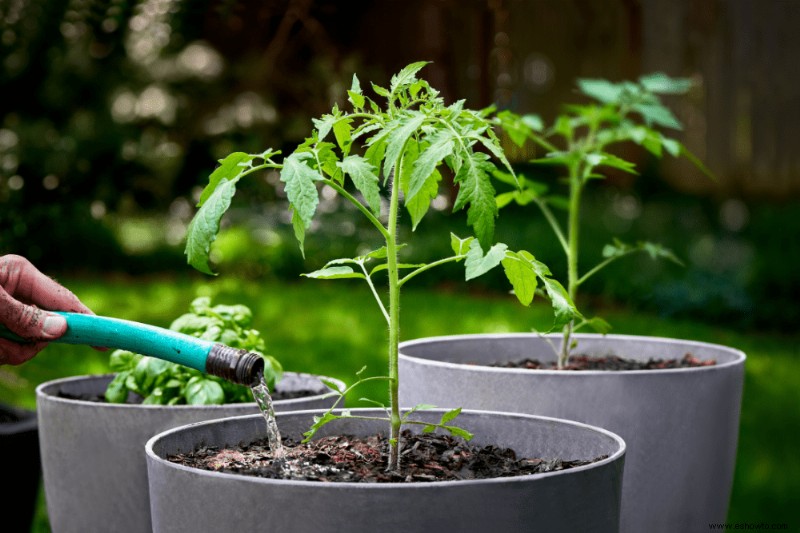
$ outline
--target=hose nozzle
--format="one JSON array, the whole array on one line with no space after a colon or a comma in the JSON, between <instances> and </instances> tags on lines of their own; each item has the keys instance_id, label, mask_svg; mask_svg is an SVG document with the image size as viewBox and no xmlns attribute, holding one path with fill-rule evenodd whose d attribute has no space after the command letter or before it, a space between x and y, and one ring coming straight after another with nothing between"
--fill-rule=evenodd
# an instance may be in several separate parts
<instances>
[{"instance_id":1,"label":"hose nozzle","mask_svg":"<svg viewBox=\"0 0 800 533\"><path fill-rule=\"evenodd\" d=\"M251 386L258 382L264 369L264 360L260 355L241 349L236 349L220 344L215 344L208 353L205 365L205 372L225 379L234 383Z\"/></svg>"}]
</instances>

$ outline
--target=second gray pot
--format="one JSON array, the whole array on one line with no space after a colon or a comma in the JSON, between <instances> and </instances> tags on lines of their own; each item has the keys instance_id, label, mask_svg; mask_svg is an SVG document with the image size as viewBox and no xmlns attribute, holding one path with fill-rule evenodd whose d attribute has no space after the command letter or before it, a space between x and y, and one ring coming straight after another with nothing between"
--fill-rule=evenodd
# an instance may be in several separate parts
<instances>
[{"instance_id":1,"label":"second gray pot","mask_svg":"<svg viewBox=\"0 0 800 533\"><path fill-rule=\"evenodd\" d=\"M187 405L169 406L115 404L61 398L59 394L82 395L102 395L114 375L68 377L44 383L36 389L42 464L48 515L53 531L69 533L104 532L151 533L150 511L144 447L148 439L161 431L188 423L259 412L255 403L196 406ZM278 411L329 407L334 399L322 397L328 390L315 375L286 373L276 389L287 391L312 390L320 392L314 396L274 402Z\"/></svg>"},{"instance_id":2,"label":"second gray pot","mask_svg":"<svg viewBox=\"0 0 800 533\"><path fill-rule=\"evenodd\" d=\"M719 345L673 339L616 335L578 335L577 353L593 355L615 355L642 360L653 358L681 358L688 352L701 359L717 359L715 366L675 369L628 371L579 371L533 370L484 366L491 363L517 360L529 357L554 362L555 353L550 341L559 347L561 335L503 334L424 338L400 344L400 402L404 407L427 402L444 408L459 406L467 408L528 413L575 420L607 429L625 438L627 449L620 530L626 533L657 532L671 533L707 530L709 522L725 522L732 485L738 434L745 356L741 351Z\"/></svg>"}]
</instances>

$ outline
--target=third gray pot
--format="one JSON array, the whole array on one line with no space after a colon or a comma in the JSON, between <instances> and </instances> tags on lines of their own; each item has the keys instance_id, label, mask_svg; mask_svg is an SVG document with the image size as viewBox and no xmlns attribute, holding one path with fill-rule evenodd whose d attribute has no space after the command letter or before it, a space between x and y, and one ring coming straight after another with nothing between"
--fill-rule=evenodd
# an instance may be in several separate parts
<instances>
[{"instance_id":1,"label":"third gray pot","mask_svg":"<svg viewBox=\"0 0 800 533\"><path fill-rule=\"evenodd\" d=\"M185 424L211 419L259 412L255 403L196 406L187 405L171 406L116 404L61 398L60 393L102 395L113 375L72 377L44 383L37 388L37 407L39 419L40 445L48 514L53 531L69 533L106 532L151 532L150 512L144 446L148 439L161 431ZM286 391L311 390L319 392L314 396L274 402L277 411L329 407L334 399L322 397L328 390L315 375L286 373L277 388Z\"/></svg>"},{"instance_id":2,"label":"third gray pot","mask_svg":"<svg viewBox=\"0 0 800 533\"><path fill-rule=\"evenodd\" d=\"M593 459L604 455L608 457L588 465L536 475L475 480L404 483L367 483L276 480L201 470L169 462L164 457L181 451L186 452L201 446L222 446L264 438L264 420L259 416L237 417L185 426L159 434L146 444L154 533L214 531L297 533L412 533L429 531L468 533L515 533L526 530L553 533L617 533L619 522L619 506L625 444L621 439L608 431L573 422L529 415L464 411L456 420L457 425L474 433L473 444L511 447L522 457ZM317 436L349 434L367 436L389 429L385 421L345 419L324 426ZM283 436L298 439L320 411L278 413L277 421ZM445 411L420 411L417 417L435 423ZM352 410L366 416L385 415L380 409Z\"/></svg>"},{"instance_id":3,"label":"third gray pot","mask_svg":"<svg viewBox=\"0 0 800 533\"><path fill-rule=\"evenodd\" d=\"M621 531L628 533L705 531L710 522L725 522L733 478L738 433L745 357L741 351L719 345L662 338L615 335L578 335L578 354L615 355L642 360L653 358L681 358L688 352L701 359L716 359L716 366L661 370L621 371L571 371L508 369L481 365L530 358L553 362L556 355L548 340L559 347L561 335L541 336L534 334L495 334L425 338L400 344L400 400L403 407L427 402L441 407L462 406L466 408L528 413L580 421L613 431L627 441L627 456L623 487Z\"/></svg>"}]
</instances>

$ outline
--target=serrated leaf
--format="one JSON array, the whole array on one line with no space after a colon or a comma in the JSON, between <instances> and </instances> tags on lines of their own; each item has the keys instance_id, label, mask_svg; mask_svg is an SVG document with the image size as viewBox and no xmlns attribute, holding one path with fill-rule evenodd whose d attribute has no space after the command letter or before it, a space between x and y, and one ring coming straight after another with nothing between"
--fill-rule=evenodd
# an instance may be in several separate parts
<instances>
[{"instance_id":1,"label":"serrated leaf","mask_svg":"<svg viewBox=\"0 0 800 533\"><path fill-rule=\"evenodd\" d=\"M220 228L220 220L230 206L232 198L236 190L236 181L230 181L223 179L195 215L187 229L187 241L185 249L188 264L200 271L207 274L214 275L208 263L208 255L210 251L211 245L216 238Z\"/></svg>"},{"instance_id":2,"label":"serrated leaf","mask_svg":"<svg viewBox=\"0 0 800 533\"><path fill-rule=\"evenodd\" d=\"M280 180L286 184L285 189L289 202L297 216L302 223L305 230L309 228L319 202L319 197L315 182L321 179L317 172L304 162L311 158L311 154L302 152L295 152L285 159L283 168L280 174Z\"/></svg>"},{"instance_id":3,"label":"serrated leaf","mask_svg":"<svg viewBox=\"0 0 800 533\"><path fill-rule=\"evenodd\" d=\"M437 168L445 158L452 154L454 147L454 142L453 133L449 130L443 129L436 132L429 140L429 144L423 147L413 164L413 169L410 174L406 195L406 204L410 201L429 183L429 179Z\"/></svg>"},{"instance_id":4,"label":"serrated leaf","mask_svg":"<svg viewBox=\"0 0 800 533\"><path fill-rule=\"evenodd\" d=\"M380 195L379 179L375 172L377 169L370 164L367 160L357 155L352 155L347 157L341 162L337 164L345 173L349 175L354 184L364 197L372 211L376 216L380 215L381 204Z\"/></svg>"},{"instance_id":5,"label":"serrated leaf","mask_svg":"<svg viewBox=\"0 0 800 533\"><path fill-rule=\"evenodd\" d=\"M519 252L507 251L505 258L501 261L507 278L511 284L515 294L518 299L523 305L527 306L532 303L538 283L536 273L530 264L534 258L530 253L523 250Z\"/></svg>"},{"instance_id":6,"label":"serrated leaf","mask_svg":"<svg viewBox=\"0 0 800 533\"><path fill-rule=\"evenodd\" d=\"M504 258L508 247L502 243L498 243L491 247L484 256L479 242L475 240L470 243L470 247L466 257L465 266L465 279L468 280L478 277L499 265Z\"/></svg>"},{"instance_id":7,"label":"serrated leaf","mask_svg":"<svg viewBox=\"0 0 800 533\"><path fill-rule=\"evenodd\" d=\"M358 110L364 107L365 99L363 95L359 80L354 73L350 90L347 91L349 100L353 107Z\"/></svg>"},{"instance_id":8,"label":"serrated leaf","mask_svg":"<svg viewBox=\"0 0 800 533\"><path fill-rule=\"evenodd\" d=\"M235 182L247 167L246 165L256 157L252 155L241 152L234 152L218 162L221 164L213 171L209 178L209 182L202 192L198 203L198 207L202 206L214 192L221 181L226 180Z\"/></svg>"},{"instance_id":9,"label":"serrated leaf","mask_svg":"<svg viewBox=\"0 0 800 533\"><path fill-rule=\"evenodd\" d=\"M416 81L416 73L426 66L430 62L424 61L420 61L411 64L405 67L399 72L391 78L390 87L392 93L396 93L397 89L410 84Z\"/></svg>"},{"instance_id":10,"label":"serrated leaf","mask_svg":"<svg viewBox=\"0 0 800 533\"><path fill-rule=\"evenodd\" d=\"M329 134L335 123L339 119L331 114L327 114L318 119L316 118L312 119L312 122L317 130L318 134L318 141L323 141L327 136Z\"/></svg>"},{"instance_id":11,"label":"serrated leaf","mask_svg":"<svg viewBox=\"0 0 800 533\"><path fill-rule=\"evenodd\" d=\"M371 85L374 92L379 95L384 97L388 97L390 93L389 92L388 90L384 88L373 83Z\"/></svg>"},{"instance_id":12,"label":"serrated leaf","mask_svg":"<svg viewBox=\"0 0 800 533\"><path fill-rule=\"evenodd\" d=\"M348 119L341 119L335 122L333 126L334 135L338 145L344 155L348 155L352 144L351 132L352 130L352 119L346 118Z\"/></svg>"},{"instance_id":13,"label":"serrated leaf","mask_svg":"<svg viewBox=\"0 0 800 533\"><path fill-rule=\"evenodd\" d=\"M568 294L565 288L557 281L550 278L540 278L543 282L547 294L551 302L555 314L554 329L567 324L572 320L581 316Z\"/></svg>"},{"instance_id":14,"label":"serrated leaf","mask_svg":"<svg viewBox=\"0 0 800 533\"><path fill-rule=\"evenodd\" d=\"M332 267L324 268L310 273L300 274L304 277L319 279L333 279L356 278L364 279L366 277L361 273L355 272L350 266L334 266Z\"/></svg>"},{"instance_id":15,"label":"serrated leaf","mask_svg":"<svg viewBox=\"0 0 800 533\"><path fill-rule=\"evenodd\" d=\"M418 112L412 112L408 115L404 116L397 121L396 125L393 125L390 133L388 137L383 168L384 176L388 177L391 173L408 140L426 120L426 116Z\"/></svg>"},{"instance_id":16,"label":"serrated leaf","mask_svg":"<svg viewBox=\"0 0 800 533\"><path fill-rule=\"evenodd\" d=\"M490 181L489 176L495 169L494 165L490 163L486 154L480 153L469 153L459 171L456 175L454 181L459 184L459 191L452 211L458 211L468 204L467 223L475 230L475 235L483 247L489 248L494 231L495 220L498 210L495 200L495 191Z\"/></svg>"}]
</instances>

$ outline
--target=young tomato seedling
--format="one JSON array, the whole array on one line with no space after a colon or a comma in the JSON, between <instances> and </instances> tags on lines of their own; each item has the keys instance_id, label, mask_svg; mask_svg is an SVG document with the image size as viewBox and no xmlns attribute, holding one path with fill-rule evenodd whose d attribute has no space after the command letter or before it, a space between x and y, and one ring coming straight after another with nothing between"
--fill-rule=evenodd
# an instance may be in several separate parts
<instances>
[{"instance_id":1,"label":"young tomato seedling","mask_svg":"<svg viewBox=\"0 0 800 533\"><path fill-rule=\"evenodd\" d=\"M637 82L626 81L615 83L600 79L583 79L578 81L579 91L597 102L586 105L571 105L547 129L539 117L534 115L518 116L508 111L498 112L495 122L505 129L512 141L521 146L530 139L546 151L545 157L531 161L537 164L558 166L565 169L568 197L549 194L547 185L524 176L498 175L497 177L513 185L515 190L498 195L497 202L500 208L512 202L522 205L534 204L540 209L557 237L567 259L567 292L570 299L575 300L581 285L612 262L635 252L645 252L655 259L660 257L681 264L671 251L651 242L628 244L615 239L603 249L603 260L585 272L579 272L579 228L581 217L581 201L584 188L591 180L604 178L599 169L605 167L636 174L635 164L607 151L615 144L632 141L660 158L664 152L676 157L685 156L704 173L711 176L707 168L679 142L664 135L657 128L681 129L681 124L670 110L661 102L660 95L674 95L686 93L691 87L691 80L671 78L663 74L657 73L641 77ZM576 316L563 325L563 341L558 357L558 368L563 368L575 344L572 333L587 325L604 334L610 329L609 324L599 317L588 319ZM566 231L551 208L564 207L567 213Z\"/></svg>"},{"instance_id":2,"label":"young tomato seedling","mask_svg":"<svg viewBox=\"0 0 800 533\"><path fill-rule=\"evenodd\" d=\"M187 251L189 263L208 273L208 252L217 232L221 216L229 206L238 180L261 169L279 169L292 212L292 224L301 249L319 204L319 187L327 186L355 207L357 212L381 235L385 246L354 258L335 259L306 277L321 279L357 278L366 282L388 326L388 375L364 378L343 391L329 384L340 400L354 387L368 380L387 380L389 385L389 407L384 407L390 428L390 469L398 468L398 441L402 424L421 424L425 432L440 428L469 439L470 433L451 424L461 409L452 409L433 424L413 418L416 411L433 407L423 403L402 414L398 405L398 351L400 336L400 296L402 287L419 274L442 264L464 261L466 280L479 276L502 263L517 293L532 296L540 279L554 303L557 315L567 320L579 315L563 287L550 277L549 269L526 251L512 252L503 243L492 244L497 207L491 176L497 170L493 158L515 179L485 111L468 110L461 100L447 106L434 88L416 75L427 63L419 62L407 66L392 78L388 88L372 84L375 100L364 93L356 75L348 94L349 111L335 106L330 113L314 120L312 135L279 164L274 158L279 154L271 149L256 155L240 153L230 154L213 173L200 201L201 207L189 228ZM476 236L463 239L450 234L451 255L426 264L399 261L402 244L398 230L402 203L414 229L421 222L438 193L444 171L451 172L458 191L452 210L467 209L467 222ZM358 416L348 411L334 413L333 408L317 419L305 437L310 438L320 427L335 419ZM376 285L376 273L388 289L388 296L380 292ZM388 196L388 208L382 208L384 196Z\"/></svg>"}]
</instances>

